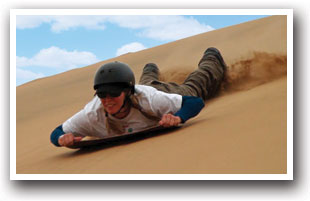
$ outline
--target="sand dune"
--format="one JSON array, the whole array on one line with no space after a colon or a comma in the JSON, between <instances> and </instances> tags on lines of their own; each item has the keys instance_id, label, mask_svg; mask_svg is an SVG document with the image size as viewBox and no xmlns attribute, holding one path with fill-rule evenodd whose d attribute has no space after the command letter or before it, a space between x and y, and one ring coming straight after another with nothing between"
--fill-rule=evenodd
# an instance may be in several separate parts
<instances>
[{"instance_id":1,"label":"sand dune","mask_svg":"<svg viewBox=\"0 0 310 201\"><path fill-rule=\"evenodd\" d=\"M17 125L16 160L16 170L18 174L57 173L219 173L262 173L267 174L271 173L282 174L287 172L286 128L287 122L287 82L286 75L287 71L286 62L287 49L286 32L286 16L273 16L205 33L134 53L127 54L89 66L49 77L36 80L17 87L17 108L16 121ZM133 69L137 81L141 73L142 69L146 63L151 62L157 63L161 72L161 79L180 83L189 73L195 69L205 49L210 46L214 46L221 50L223 56L229 67L228 75L221 92L216 98L206 102L206 106L198 116L190 120L180 129L161 135L131 143L99 149L80 151L63 148L56 148L49 141L49 136L52 130L78 111L93 97L92 82L96 69L104 63L116 60L128 63Z\"/></svg>"}]
</instances>

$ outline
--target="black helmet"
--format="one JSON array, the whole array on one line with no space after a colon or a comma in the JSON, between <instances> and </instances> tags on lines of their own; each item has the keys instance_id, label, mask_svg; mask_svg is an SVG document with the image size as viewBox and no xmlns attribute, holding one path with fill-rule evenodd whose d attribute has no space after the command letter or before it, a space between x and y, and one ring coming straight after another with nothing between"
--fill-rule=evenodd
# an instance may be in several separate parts
<instances>
[{"instance_id":1,"label":"black helmet","mask_svg":"<svg viewBox=\"0 0 310 201\"><path fill-rule=\"evenodd\" d=\"M127 64L120 62L117 61L113 62L107 63L101 66L97 71L95 75L94 82L94 89L97 90L100 86L104 85L123 84L128 85L128 87L133 89L135 84L135 79L134 74L130 68Z\"/></svg>"}]
</instances>

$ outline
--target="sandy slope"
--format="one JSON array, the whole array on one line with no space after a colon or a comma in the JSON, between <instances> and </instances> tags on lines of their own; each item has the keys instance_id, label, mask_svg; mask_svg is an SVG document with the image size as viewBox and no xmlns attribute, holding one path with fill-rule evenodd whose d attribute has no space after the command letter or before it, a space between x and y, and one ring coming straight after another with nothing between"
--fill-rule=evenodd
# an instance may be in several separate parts
<instances>
[{"instance_id":1,"label":"sandy slope","mask_svg":"<svg viewBox=\"0 0 310 201\"><path fill-rule=\"evenodd\" d=\"M143 67L147 62L154 62L158 64L162 73L162 79L179 82L196 67L203 52L208 46L214 46L220 49L230 69L227 82L224 86L220 96L207 102L203 111L195 118L191 120L181 129L162 135L132 143L95 150L81 151L54 147L49 141L50 132L68 118L84 106L93 97L92 82L95 71L103 62L50 77L33 81L24 85L17 87L17 138L16 147L17 173L286 173L286 103L287 90L286 69L286 16L273 16L258 20L198 35L135 53L130 53L110 60L118 60L128 63L135 72L137 81Z\"/></svg>"}]
</instances>

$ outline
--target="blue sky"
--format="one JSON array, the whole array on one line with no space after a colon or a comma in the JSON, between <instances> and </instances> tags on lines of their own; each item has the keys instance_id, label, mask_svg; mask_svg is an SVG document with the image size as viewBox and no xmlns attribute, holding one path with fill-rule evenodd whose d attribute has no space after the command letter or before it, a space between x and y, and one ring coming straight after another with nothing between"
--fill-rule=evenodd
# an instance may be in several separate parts
<instances>
[{"instance_id":1,"label":"blue sky","mask_svg":"<svg viewBox=\"0 0 310 201\"><path fill-rule=\"evenodd\" d=\"M95 16L85 15L81 16L59 15L16 15L16 84L17 86L35 79L52 75L67 71L71 69L82 67L89 65L130 52L138 51L202 33L245 22L265 17L267 15L163 15L145 16L141 15L133 16L109 15Z\"/></svg>"}]
</instances>

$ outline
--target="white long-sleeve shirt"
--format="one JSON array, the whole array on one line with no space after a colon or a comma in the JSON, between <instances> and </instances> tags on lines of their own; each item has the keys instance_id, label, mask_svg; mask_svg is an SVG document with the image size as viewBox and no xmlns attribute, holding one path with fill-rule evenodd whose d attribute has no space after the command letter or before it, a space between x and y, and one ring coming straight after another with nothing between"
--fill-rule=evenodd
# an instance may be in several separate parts
<instances>
[{"instance_id":1,"label":"white long-sleeve shirt","mask_svg":"<svg viewBox=\"0 0 310 201\"><path fill-rule=\"evenodd\" d=\"M116 133L108 133L105 122L106 120L105 112L102 104L99 98L96 95L84 108L73 116L63 123L63 131L66 133L72 133L76 135L83 136L103 137L116 135ZM139 104L142 110L146 112L150 112L156 115L160 118L165 114L170 113L175 113L181 108L182 102L182 96L177 94L170 94L159 91L151 86L139 85L135 85L135 93L134 95L138 97ZM130 113L126 117L122 119L115 118L111 115L108 117L110 118L118 123L126 132L123 134L134 132L142 131L155 126L158 125L158 121L153 120L149 119L141 113L138 109L131 107Z\"/></svg>"}]
</instances>

